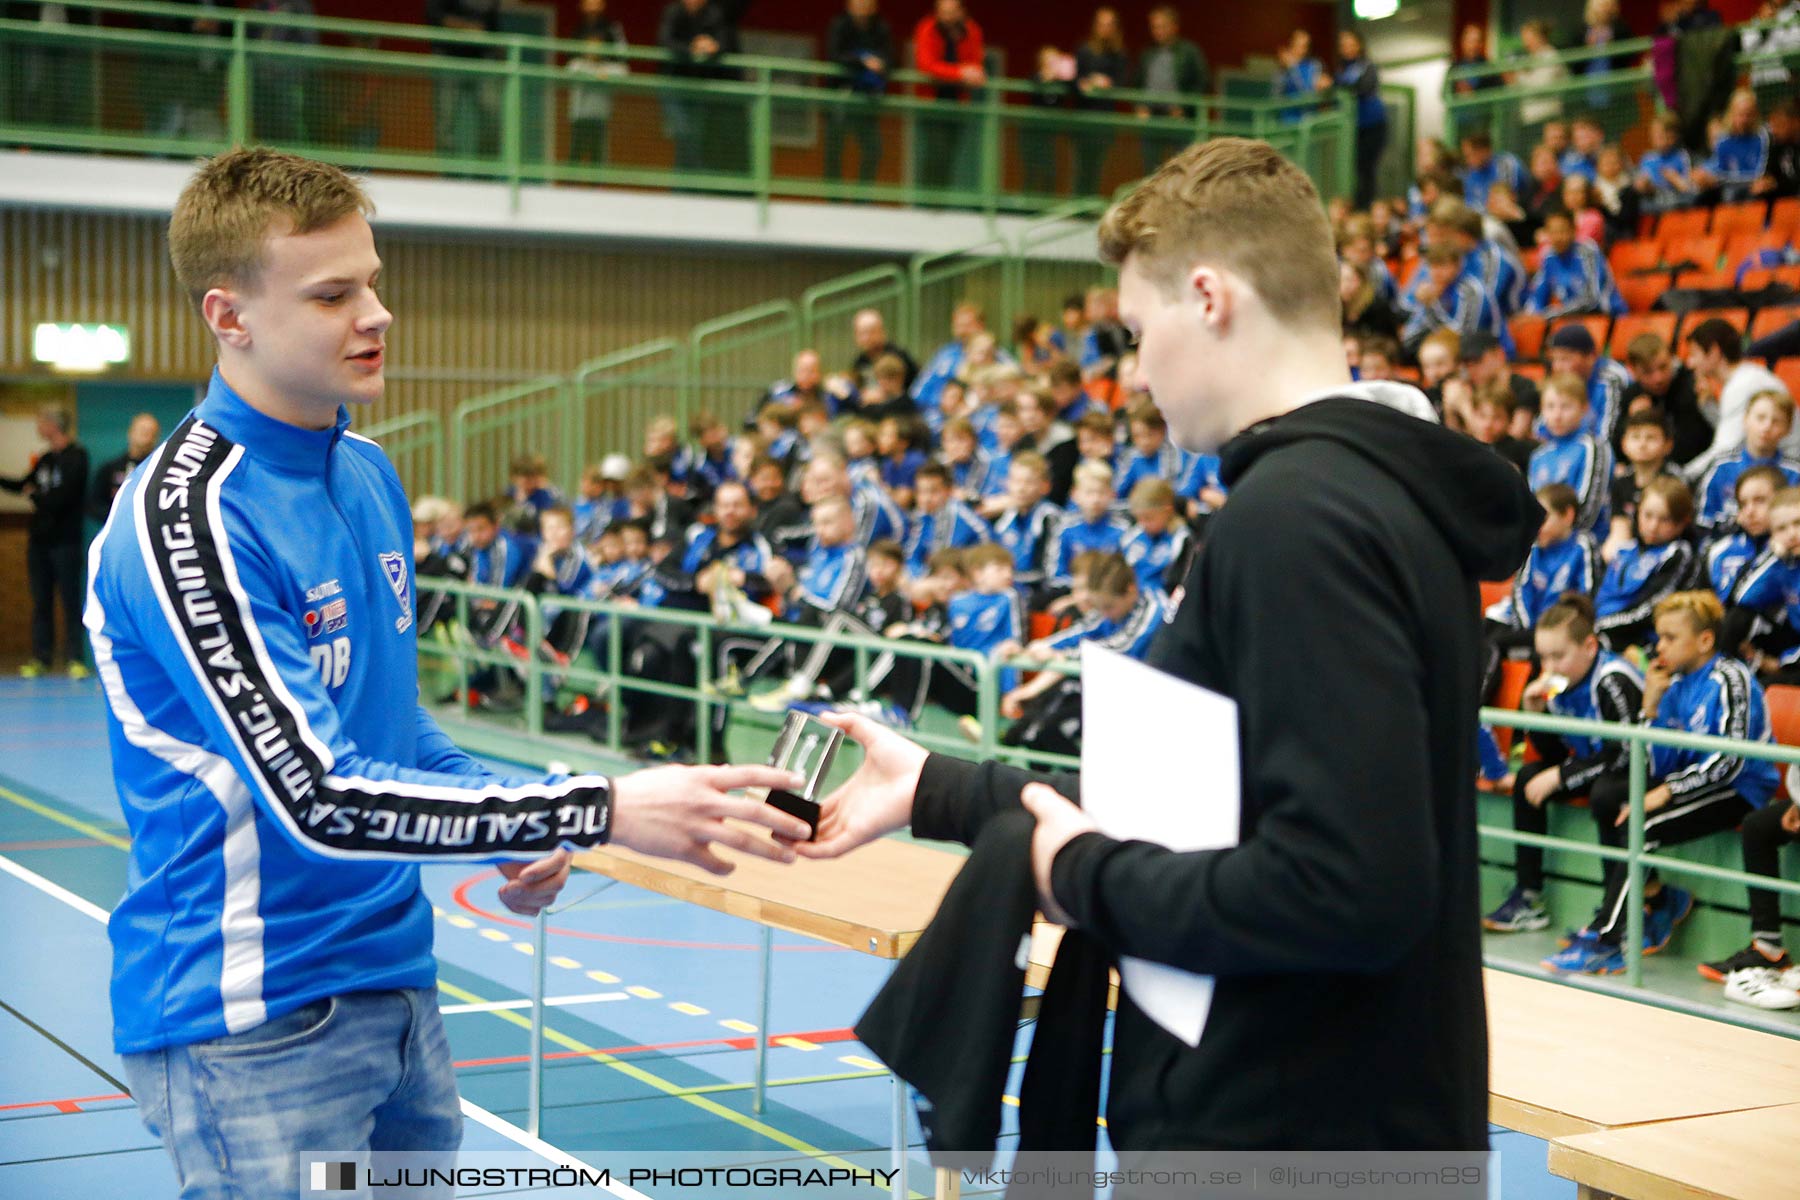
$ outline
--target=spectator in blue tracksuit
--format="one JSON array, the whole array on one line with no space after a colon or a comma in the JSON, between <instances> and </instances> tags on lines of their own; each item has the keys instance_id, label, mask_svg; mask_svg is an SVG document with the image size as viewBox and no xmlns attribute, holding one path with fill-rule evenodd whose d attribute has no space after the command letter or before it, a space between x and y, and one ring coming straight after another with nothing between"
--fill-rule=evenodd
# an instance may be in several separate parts
<instances>
[{"instance_id":1,"label":"spectator in blue tracksuit","mask_svg":"<svg viewBox=\"0 0 1800 1200\"><path fill-rule=\"evenodd\" d=\"M1075 471L1071 510L1065 513L1053 531L1043 559L1046 586L1067 591L1073 581L1072 565L1077 556L1088 551L1120 552L1130 528L1129 522L1115 511L1110 469L1101 463L1083 462Z\"/></svg>"},{"instance_id":2,"label":"spectator in blue tracksuit","mask_svg":"<svg viewBox=\"0 0 1800 1200\"><path fill-rule=\"evenodd\" d=\"M1482 128L1460 138L1463 161L1463 197L1468 207L1478 213L1487 212L1488 194L1495 183L1505 183L1517 196L1525 193L1526 170L1518 157L1509 151L1495 152L1490 134Z\"/></svg>"},{"instance_id":3,"label":"spectator in blue tracksuit","mask_svg":"<svg viewBox=\"0 0 1800 1200\"><path fill-rule=\"evenodd\" d=\"M1305 29L1295 29L1277 55L1277 64L1280 70L1274 84L1274 96L1283 99L1293 99L1295 103L1280 110L1279 118L1285 124L1298 124L1305 115L1318 109L1320 94L1333 83L1320 61L1312 56L1310 35Z\"/></svg>"},{"instance_id":4,"label":"spectator in blue tracksuit","mask_svg":"<svg viewBox=\"0 0 1800 1200\"><path fill-rule=\"evenodd\" d=\"M1426 336L1441 329L1450 329L1462 336L1504 327L1497 303L1483 288L1478 280L1463 273L1464 254L1460 248L1439 242L1426 253L1426 277L1412 292L1413 306L1401 331L1402 344L1413 354Z\"/></svg>"},{"instance_id":5,"label":"spectator in blue tracksuit","mask_svg":"<svg viewBox=\"0 0 1800 1200\"><path fill-rule=\"evenodd\" d=\"M1561 598L1545 610L1534 634L1534 646L1543 670L1522 695L1521 708L1579 720L1631 724L1639 722L1643 685L1642 673L1625 657L1602 649L1596 636L1593 601L1584 594ZM1601 779L1626 768L1629 749L1624 742L1576 734L1548 734L1533 732L1528 735L1539 759L1520 768L1513 787L1513 828L1537 836L1547 835L1549 804L1585 801ZM1501 905L1483 918L1483 927L1496 933L1545 929L1551 919L1542 899L1545 883L1543 848L1520 843L1514 850L1516 883Z\"/></svg>"},{"instance_id":6,"label":"spectator in blue tracksuit","mask_svg":"<svg viewBox=\"0 0 1800 1200\"><path fill-rule=\"evenodd\" d=\"M1526 289L1524 311L1548 317L1592 313L1620 316L1628 310L1604 253L1590 241L1575 238L1573 221L1564 210L1550 212L1543 227L1547 242L1537 272Z\"/></svg>"},{"instance_id":7,"label":"spectator in blue tracksuit","mask_svg":"<svg viewBox=\"0 0 1800 1200\"><path fill-rule=\"evenodd\" d=\"M1556 329L1545 343L1551 375L1570 375L1584 383L1589 408L1584 418L1584 429L1597 435L1610 447L1620 445L1627 412L1625 393L1635 382L1626 367L1600 352L1591 332L1583 325L1569 324ZM1533 433L1541 436L1544 422L1541 418Z\"/></svg>"},{"instance_id":8,"label":"spectator in blue tracksuit","mask_svg":"<svg viewBox=\"0 0 1800 1200\"><path fill-rule=\"evenodd\" d=\"M1759 116L1755 93L1746 87L1733 93L1726 112L1726 128L1715 138L1710 156L1694 170L1696 183L1720 202L1731 203L1751 198L1756 181L1765 173L1769 158L1770 140L1767 131L1758 125Z\"/></svg>"},{"instance_id":9,"label":"spectator in blue tracksuit","mask_svg":"<svg viewBox=\"0 0 1800 1200\"><path fill-rule=\"evenodd\" d=\"M928 462L916 475L916 507L904 548L906 569L916 577L924 576L931 556L945 549L961 549L992 540L992 529L967 503L953 496L950 471L941 464Z\"/></svg>"},{"instance_id":10,"label":"spectator in blue tracksuit","mask_svg":"<svg viewBox=\"0 0 1800 1200\"><path fill-rule=\"evenodd\" d=\"M1800 661L1800 495L1784 489L1770 501L1768 522L1769 530L1765 551L1744 568L1727 600L1728 608L1724 642L1736 652L1748 641L1765 667L1776 668L1775 679L1794 683Z\"/></svg>"},{"instance_id":11,"label":"spectator in blue tracksuit","mask_svg":"<svg viewBox=\"0 0 1800 1200\"><path fill-rule=\"evenodd\" d=\"M1146 399L1135 402L1129 411L1128 423L1131 441L1128 449L1123 450L1115 486L1116 497L1121 500L1128 498L1139 483L1152 479L1161 479L1173 484L1185 478L1190 470L1190 456L1169 439L1166 421L1155 404Z\"/></svg>"},{"instance_id":12,"label":"spectator in blue tracksuit","mask_svg":"<svg viewBox=\"0 0 1800 1200\"><path fill-rule=\"evenodd\" d=\"M1180 582L1167 579L1171 568L1182 560L1191 536L1188 526L1177 518L1175 506L1177 497L1174 489L1166 480L1151 478L1140 481L1129 495L1129 508L1136 524L1125 538L1120 551L1135 573L1140 589L1146 593L1172 591Z\"/></svg>"},{"instance_id":13,"label":"spectator in blue tracksuit","mask_svg":"<svg viewBox=\"0 0 1800 1200\"><path fill-rule=\"evenodd\" d=\"M1793 418L1793 400L1781 392L1763 392L1752 400L1745 412L1745 441L1738 448L1719 454L1709 454L1690 466L1689 473L1694 483L1701 523L1708 528L1730 522L1735 515L1736 482L1747 470L1764 465L1779 470L1786 487L1800 482L1800 462L1781 453L1781 445L1791 429Z\"/></svg>"},{"instance_id":14,"label":"spectator in blue tracksuit","mask_svg":"<svg viewBox=\"0 0 1800 1200\"><path fill-rule=\"evenodd\" d=\"M1667 597L1656 609L1657 656L1646 678L1642 714L1660 728L1754 742L1773 741L1763 689L1748 666L1721 653L1722 608L1710 591L1687 591ZM1651 749L1643 828L1645 849L1661 849L1735 827L1768 802L1779 780L1773 763L1714 752L1655 746ZM1623 861L1607 861L1602 901L1592 920L1544 964L1555 970L1586 973L1621 973L1625 967L1620 947L1626 926L1626 870ZM1630 781L1626 772L1604 775L1591 790L1590 805L1603 844L1624 849L1629 835ZM1690 913L1694 899L1686 890L1663 884L1653 871L1646 881L1645 948L1655 950L1666 946L1676 925Z\"/></svg>"},{"instance_id":15,"label":"spectator in blue tracksuit","mask_svg":"<svg viewBox=\"0 0 1800 1200\"><path fill-rule=\"evenodd\" d=\"M1736 508L1731 522L1714 530L1703 551L1708 581L1717 595L1729 602L1745 569L1763 553L1769 541L1769 513L1773 496L1789 485L1781 472L1773 466L1752 467L1738 477L1734 491Z\"/></svg>"},{"instance_id":16,"label":"spectator in blue tracksuit","mask_svg":"<svg viewBox=\"0 0 1800 1200\"><path fill-rule=\"evenodd\" d=\"M1585 390L1576 378L1554 374L1546 383L1541 397L1541 443L1529 460L1527 478L1534 493L1553 483L1567 484L1576 494L1579 503L1575 527L1599 539L1608 531L1608 485L1612 475L1612 455L1609 445L1587 430L1588 406Z\"/></svg>"},{"instance_id":17,"label":"spectator in blue tracksuit","mask_svg":"<svg viewBox=\"0 0 1800 1200\"><path fill-rule=\"evenodd\" d=\"M1388 140L1389 126L1387 110L1381 98L1379 72L1368 56L1362 33L1353 29L1339 31L1338 44L1340 61L1335 83L1336 87L1353 95L1356 102L1356 139L1355 144L1356 184L1353 202L1356 209L1366 209L1375 199L1377 170Z\"/></svg>"},{"instance_id":18,"label":"spectator in blue tracksuit","mask_svg":"<svg viewBox=\"0 0 1800 1200\"><path fill-rule=\"evenodd\" d=\"M987 332L986 318L980 306L965 300L956 306L951 315L951 340L940 347L917 374L911 385L910 394L918 407L928 412L940 406L940 394L946 382L956 378L963 368L969 343L977 336ZM1016 362L1008 352L999 349L996 354L996 361L1006 363Z\"/></svg>"},{"instance_id":19,"label":"spectator in blue tracksuit","mask_svg":"<svg viewBox=\"0 0 1800 1200\"><path fill-rule=\"evenodd\" d=\"M1220 475L1220 457L1215 454L1189 454L1187 471L1175 482L1176 493L1185 503L1187 514L1191 519L1197 519L1214 511L1225 502L1228 490Z\"/></svg>"},{"instance_id":20,"label":"spectator in blue tracksuit","mask_svg":"<svg viewBox=\"0 0 1800 1200\"><path fill-rule=\"evenodd\" d=\"M1653 615L1658 604L1668 596L1702 582L1703 567L1690 534L1694 511L1693 495L1684 482L1673 476L1658 476L1643 487L1636 511L1637 538L1617 550L1595 596L1598 636L1607 648L1619 653L1631 646L1648 646L1655 634Z\"/></svg>"},{"instance_id":21,"label":"spectator in blue tracksuit","mask_svg":"<svg viewBox=\"0 0 1800 1200\"><path fill-rule=\"evenodd\" d=\"M1681 142L1680 119L1670 112L1654 117L1651 126L1651 148L1639 161L1634 185L1641 195L1644 211L1663 212L1687 206L1693 202L1696 190L1693 161Z\"/></svg>"},{"instance_id":22,"label":"spectator in blue tracksuit","mask_svg":"<svg viewBox=\"0 0 1800 1200\"><path fill-rule=\"evenodd\" d=\"M453 745L420 704L411 517L400 479L380 446L349 431L349 408L381 397L384 338L392 318L373 287L380 268L362 191L336 167L248 147L205 162L177 199L168 231L172 260L217 346L218 364L201 403L126 482L90 556L85 617L106 699L113 778L132 837L126 891L112 914L114 1042L146 1126L165 1143L188 1195L292 1195L302 1151L402 1146L448 1168L463 1138L456 1077L438 1011L431 903L420 882L421 863L452 860L502 864L501 902L525 916L541 912L567 879L567 848L615 843L724 869L706 843L729 840L767 858L790 859L787 849L726 827L727 814L803 839L804 824L724 789L782 785L787 773L760 768L622 776L500 776Z\"/></svg>"},{"instance_id":23,"label":"spectator in blue tracksuit","mask_svg":"<svg viewBox=\"0 0 1800 1200\"><path fill-rule=\"evenodd\" d=\"M1006 475L1005 505L991 521L993 539L1013 554L1015 584L1029 593L1043 585L1045 554L1065 513L1046 499L1050 487L1049 468L1042 456L1033 451L1022 451L1015 457Z\"/></svg>"},{"instance_id":24,"label":"spectator in blue tracksuit","mask_svg":"<svg viewBox=\"0 0 1800 1200\"><path fill-rule=\"evenodd\" d=\"M1546 513L1545 521L1507 596L1488 608L1484 616L1503 632L1524 635L1508 640L1508 646L1526 647L1544 612L1570 591L1591 597L1600 583L1604 568L1597 543L1587 531L1575 528L1580 498L1566 483L1549 483L1536 490L1536 496Z\"/></svg>"}]
</instances>

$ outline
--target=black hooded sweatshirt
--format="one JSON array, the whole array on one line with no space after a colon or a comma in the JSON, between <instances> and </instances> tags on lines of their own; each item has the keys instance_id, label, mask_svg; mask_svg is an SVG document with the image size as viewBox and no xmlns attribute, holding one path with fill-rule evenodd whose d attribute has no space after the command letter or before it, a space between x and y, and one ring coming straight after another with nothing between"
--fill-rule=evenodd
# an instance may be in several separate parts
<instances>
[{"instance_id":1,"label":"black hooded sweatshirt","mask_svg":"<svg viewBox=\"0 0 1800 1200\"><path fill-rule=\"evenodd\" d=\"M1053 864L1055 899L1113 954L1127 954L1218 977L1208 1025L1195 1049L1158 1027L1121 994L1107 1107L1109 1134L1118 1149L1486 1149L1487 1042L1479 936L1475 734L1481 673L1477 580L1507 579L1527 554L1543 515L1518 471L1476 441L1363 399L1330 398L1249 429L1221 449L1221 473L1232 499L1212 520L1175 615L1150 648L1153 665L1238 701L1243 789L1239 847L1188 854L1088 833L1070 841ZM1022 783L1041 777L1076 799L1079 779L931 756L920 779L912 825L918 835L970 842L988 816L1016 805Z\"/></svg>"}]
</instances>

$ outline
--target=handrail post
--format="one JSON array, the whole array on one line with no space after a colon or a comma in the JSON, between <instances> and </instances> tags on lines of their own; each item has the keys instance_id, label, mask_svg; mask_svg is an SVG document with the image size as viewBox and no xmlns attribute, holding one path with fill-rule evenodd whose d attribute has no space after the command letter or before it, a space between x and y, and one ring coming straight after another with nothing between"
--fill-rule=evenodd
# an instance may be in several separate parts
<instances>
[{"instance_id":1,"label":"handrail post","mask_svg":"<svg viewBox=\"0 0 1800 1200\"><path fill-rule=\"evenodd\" d=\"M527 653L525 669L527 695L524 707L527 733L533 736L541 735L543 728L543 668L538 650L545 638L542 610L536 596L526 592L523 596L526 621L526 649Z\"/></svg>"},{"instance_id":2,"label":"handrail post","mask_svg":"<svg viewBox=\"0 0 1800 1200\"><path fill-rule=\"evenodd\" d=\"M227 123L229 140L233 146L243 146L249 144L251 129L251 113L248 54L248 30L245 21L239 16L233 19L232 46L227 78Z\"/></svg>"},{"instance_id":3,"label":"handrail post","mask_svg":"<svg viewBox=\"0 0 1800 1200\"><path fill-rule=\"evenodd\" d=\"M712 683L713 647L713 627L707 623L698 627L698 654L696 685L696 756L699 763L704 764L712 761L711 705L708 693ZM729 700L721 698L720 703L729 704Z\"/></svg>"},{"instance_id":4,"label":"handrail post","mask_svg":"<svg viewBox=\"0 0 1800 1200\"><path fill-rule=\"evenodd\" d=\"M507 46L507 71L504 83L502 110L502 159L509 190L510 211L519 212L522 179L523 130L522 125L522 99L523 85L521 44L515 41Z\"/></svg>"},{"instance_id":5,"label":"handrail post","mask_svg":"<svg viewBox=\"0 0 1800 1200\"><path fill-rule=\"evenodd\" d=\"M982 126L980 172L981 205L991 231L997 228L997 217L1002 173L1000 112L1001 90L990 80L982 93Z\"/></svg>"},{"instance_id":6,"label":"handrail post","mask_svg":"<svg viewBox=\"0 0 1800 1200\"><path fill-rule=\"evenodd\" d=\"M624 695L621 684L622 676L622 619L616 612L607 615L607 660L608 686L605 701L607 708L608 747L615 753L621 750Z\"/></svg>"},{"instance_id":7,"label":"handrail post","mask_svg":"<svg viewBox=\"0 0 1800 1200\"><path fill-rule=\"evenodd\" d=\"M1341 90L1337 97L1337 108L1340 124L1340 129L1337 141L1337 177L1340 194L1355 196L1357 184L1356 176L1358 167L1357 141L1360 135L1358 101L1352 93Z\"/></svg>"},{"instance_id":8,"label":"handrail post","mask_svg":"<svg viewBox=\"0 0 1800 1200\"><path fill-rule=\"evenodd\" d=\"M765 66L756 70L757 90L752 104L751 125L751 155L752 185L757 206L758 228L766 228L768 224L774 174L772 125L773 83L772 71Z\"/></svg>"},{"instance_id":9,"label":"handrail post","mask_svg":"<svg viewBox=\"0 0 1800 1200\"><path fill-rule=\"evenodd\" d=\"M1644 852L1645 830L1645 815L1644 804L1647 770L1645 747L1643 741L1633 740L1629 752L1629 835L1625 899L1627 923L1624 949L1628 983L1633 987L1641 986L1644 913L1643 908L1643 875L1640 860Z\"/></svg>"}]
</instances>

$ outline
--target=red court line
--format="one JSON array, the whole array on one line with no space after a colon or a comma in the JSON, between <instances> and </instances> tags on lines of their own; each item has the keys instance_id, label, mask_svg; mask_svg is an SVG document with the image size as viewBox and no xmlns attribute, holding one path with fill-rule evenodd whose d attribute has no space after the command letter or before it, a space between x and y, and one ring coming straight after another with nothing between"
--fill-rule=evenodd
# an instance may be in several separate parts
<instances>
[{"instance_id":1,"label":"red court line","mask_svg":"<svg viewBox=\"0 0 1800 1200\"><path fill-rule=\"evenodd\" d=\"M558 926L546 926L547 932L561 936L623 944L690 949L736 951L758 951L761 945L703 942L611 935L563 928ZM466 911L496 923L523 929L535 928L532 922L507 916L478 907L468 897L468 890L476 884L499 876L498 871L483 871L463 881L453 889L453 901ZM849 952L840 946L821 945L777 945L773 947L776 952Z\"/></svg>"},{"instance_id":2,"label":"red court line","mask_svg":"<svg viewBox=\"0 0 1800 1200\"><path fill-rule=\"evenodd\" d=\"M708 1046L723 1046L740 1050L754 1049L756 1042L754 1035L732 1038L717 1038L650 1044L629 1045L583 1051L560 1051L543 1054L544 1061L590 1057L596 1054L618 1055L636 1052L660 1051ZM854 1030L847 1028L774 1035L770 1040L771 1046L781 1038L794 1037L821 1044L835 1043L855 1040ZM531 1061L528 1054L455 1061L456 1068L498 1065L512 1065Z\"/></svg>"},{"instance_id":3,"label":"red court line","mask_svg":"<svg viewBox=\"0 0 1800 1200\"><path fill-rule=\"evenodd\" d=\"M130 1099L129 1094L121 1092L112 1094L8 1104L0 1105L0 1111L9 1111L40 1107L52 1107L63 1113L78 1113L83 1111L79 1105Z\"/></svg>"},{"instance_id":4,"label":"red court line","mask_svg":"<svg viewBox=\"0 0 1800 1200\"><path fill-rule=\"evenodd\" d=\"M0 843L0 852L9 852L25 850L40 850L86 848L105 845L94 838L75 838L17 841Z\"/></svg>"}]
</instances>

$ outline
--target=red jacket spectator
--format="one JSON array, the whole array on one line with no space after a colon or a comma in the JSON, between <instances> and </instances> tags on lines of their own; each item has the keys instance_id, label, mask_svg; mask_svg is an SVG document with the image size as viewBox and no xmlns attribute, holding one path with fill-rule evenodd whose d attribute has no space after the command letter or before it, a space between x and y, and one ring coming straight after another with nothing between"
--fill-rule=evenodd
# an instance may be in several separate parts
<instances>
[{"instance_id":1,"label":"red jacket spectator","mask_svg":"<svg viewBox=\"0 0 1800 1200\"><path fill-rule=\"evenodd\" d=\"M982 81L969 79L966 73L970 67L983 68L985 50L982 32L978 24L964 14L960 3L953 0L940 0L934 13L922 19L914 30L916 69L942 82L935 88L925 89L926 93L945 100L965 100L968 95L967 83ZM955 14L946 20L946 9Z\"/></svg>"}]
</instances>

